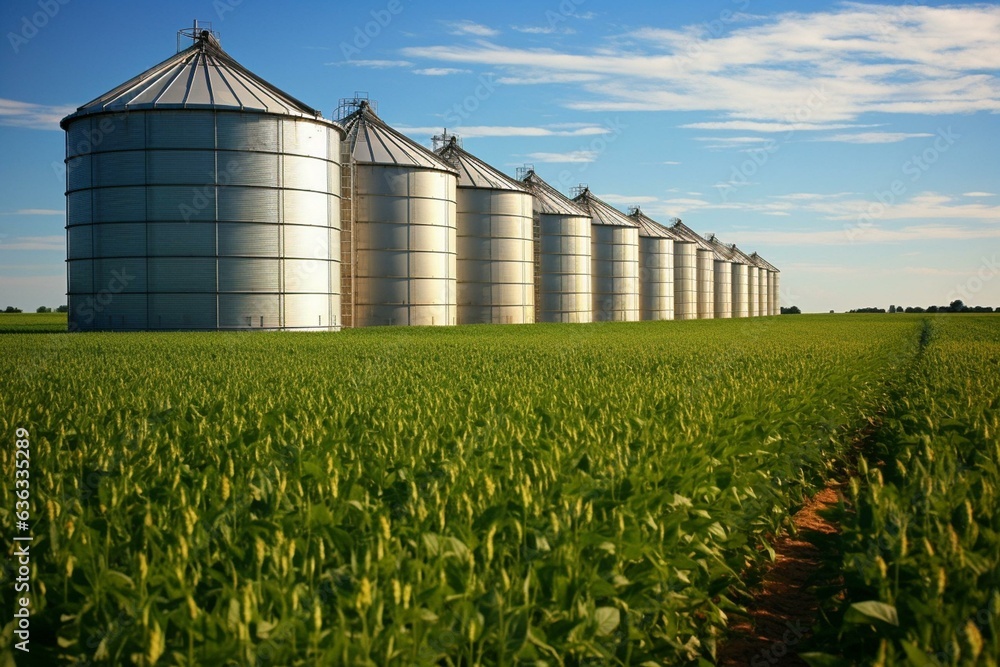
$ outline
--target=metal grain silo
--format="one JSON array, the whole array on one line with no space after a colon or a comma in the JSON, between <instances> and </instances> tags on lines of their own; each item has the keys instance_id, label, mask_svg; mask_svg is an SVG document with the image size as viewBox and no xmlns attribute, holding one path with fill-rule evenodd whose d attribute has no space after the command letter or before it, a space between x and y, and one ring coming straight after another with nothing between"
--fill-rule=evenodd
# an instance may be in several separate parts
<instances>
[{"instance_id":1,"label":"metal grain silo","mask_svg":"<svg viewBox=\"0 0 1000 667\"><path fill-rule=\"evenodd\" d=\"M780 296L780 270L776 269L771 275L770 286L772 291L771 312L774 315L781 315Z\"/></svg>"},{"instance_id":2,"label":"metal grain silo","mask_svg":"<svg viewBox=\"0 0 1000 667\"><path fill-rule=\"evenodd\" d=\"M733 317L743 318L750 316L749 291L749 269L752 264L752 260L735 246L735 243L728 246L732 257L732 311Z\"/></svg>"},{"instance_id":3,"label":"metal grain silo","mask_svg":"<svg viewBox=\"0 0 1000 667\"><path fill-rule=\"evenodd\" d=\"M637 206L628 214L639 226L639 265L640 320L674 320L674 244L676 236L669 230L643 213Z\"/></svg>"},{"instance_id":4,"label":"metal grain silo","mask_svg":"<svg viewBox=\"0 0 1000 667\"><path fill-rule=\"evenodd\" d=\"M457 137L445 135L446 144L435 152L458 171L457 199L457 320L459 324L491 323L500 324L534 323L534 260L532 196L523 185L464 150L458 143Z\"/></svg>"},{"instance_id":5,"label":"metal grain silo","mask_svg":"<svg viewBox=\"0 0 1000 667\"><path fill-rule=\"evenodd\" d=\"M707 241L680 221L679 219L669 228L677 235L695 244L696 248L696 269L697 281L696 285L697 315L698 319L712 319L715 315L714 299L715 293L714 280L715 264L715 252Z\"/></svg>"},{"instance_id":6,"label":"metal grain silo","mask_svg":"<svg viewBox=\"0 0 1000 667\"><path fill-rule=\"evenodd\" d=\"M752 263L748 268L748 317L754 317L762 315L759 308L759 271L757 265Z\"/></svg>"},{"instance_id":7,"label":"metal grain silo","mask_svg":"<svg viewBox=\"0 0 1000 667\"><path fill-rule=\"evenodd\" d=\"M676 320L689 320L698 319L697 276L697 244L683 235L676 233L675 227L680 221L676 219L674 223L668 229L674 233L674 314Z\"/></svg>"},{"instance_id":8,"label":"metal grain silo","mask_svg":"<svg viewBox=\"0 0 1000 667\"><path fill-rule=\"evenodd\" d=\"M757 267L758 284L757 297L757 316L770 316L769 275L767 265L761 257L755 252L750 256Z\"/></svg>"},{"instance_id":9,"label":"metal grain silo","mask_svg":"<svg viewBox=\"0 0 1000 667\"><path fill-rule=\"evenodd\" d=\"M573 201L587 210L592 219L592 280L594 321L639 321L639 244L638 225L626 215L593 195L587 187L582 187Z\"/></svg>"},{"instance_id":10,"label":"metal grain silo","mask_svg":"<svg viewBox=\"0 0 1000 667\"><path fill-rule=\"evenodd\" d=\"M717 239L714 234L707 237L706 239L712 247L715 254L714 265L714 316L718 319L727 319L733 317L733 278L734 258L730 248Z\"/></svg>"},{"instance_id":11,"label":"metal grain silo","mask_svg":"<svg viewBox=\"0 0 1000 667\"><path fill-rule=\"evenodd\" d=\"M68 304L70 329L338 329L340 325L340 152L343 130L314 110L251 73L224 52L212 32L197 29L183 32L195 43L160 64L79 108L60 123L66 131Z\"/></svg>"},{"instance_id":12,"label":"metal grain silo","mask_svg":"<svg viewBox=\"0 0 1000 667\"><path fill-rule=\"evenodd\" d=\"M762 269L767 271L767 291L766 306L768 315L780 315L780 305L778 281L778 277L779 271L775 266L755 253L754 257Z\"/></svg>"},{"instance_id":13,"label":"metal grain silo","mask_svg":"<svg viewBox=\"0 0 1000 667\"><path fill-rule=\"evenodd\" d=\"M366 100L342 120L347 133L346 141L354 160L353 263L354 305L353 318L356 326L397 325L453 325L457 320L456 170L432 152L393 129L380 119Z\"/></svg>"},{"instance_id":14,"label":"metal grain silo","mask_svg":"<svg viewBox=\"0 0 1000 667\"><path fill-rule=\"evenodd\" d=\"M528 170L522 181L532 193L536 231L535 243L537 258L535 274L536 288L536 322L587 323L593 321L593 298L591 288L591 255L592 223L589 213L544 181L532 170Z\"/></svg>"}]
</instances>

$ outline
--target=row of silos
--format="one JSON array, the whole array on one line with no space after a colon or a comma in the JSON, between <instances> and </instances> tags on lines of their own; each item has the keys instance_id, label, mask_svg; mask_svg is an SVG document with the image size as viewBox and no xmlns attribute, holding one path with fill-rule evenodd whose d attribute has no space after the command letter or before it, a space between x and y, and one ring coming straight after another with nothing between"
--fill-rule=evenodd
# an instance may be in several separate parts
<instances>
[{"instance_id":1,"label":"row of silos","mask_svg":"<svg viewBox=\"0 0 1000 667\"><path fill-rule=\"evenodd\" d=\"M336 123L251 73L224 52L212 32L194 29L190 47L78 109L61 122L67 133L67 269L71 327L77 329L338 329L342 326L661 320L730 317L733 299L731 260L683 224L661 225L637 209L626 215L584 189L571 201L531 171L519 182L472 155L454 139L432 152L381 121L371 104L359 99ZM776 268L753 255L753 314L775 311Z\"/></svg>"}]
</instances>

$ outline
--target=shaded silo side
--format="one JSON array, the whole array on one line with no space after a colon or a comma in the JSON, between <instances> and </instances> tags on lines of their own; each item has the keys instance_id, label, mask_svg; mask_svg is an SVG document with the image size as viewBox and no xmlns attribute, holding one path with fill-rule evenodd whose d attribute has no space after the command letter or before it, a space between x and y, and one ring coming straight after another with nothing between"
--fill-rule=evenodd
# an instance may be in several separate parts
<instances>
[{"instance_id":1,"label":"shaded silo side","mask_svg":"<svg viewBox=\"0 0 1000 667\"><path fill-rule=\"evenodd\" d=\"M751 259L731 243L728 247L733 258L732 269L732 316L738 318L749 317L749 267L753 264Z\"/></svg>"},{"instance_id":2,"label":"shaded silo side","mask_svg":"<svg viewBox=\"0 0 1000 667\"><path fill-rule=\"evenodd\" d=\"M751 257L757 267L758 284L757 297L757 312L758 316L765 316L770 315L769 276L767 265L755 251Z\"/></svg>"},{"instance_id":3,"label":"shaded silo side","mask_svg":"<svg viewBox=\"0 0 1000 667\"><path fill-rule=\"evenodd\" d=\"M715 253L710 244L698 234L685 225L682 221L678 220L669 228L676 234L695 244L696 280L696 310L698 319L713 319L715 314L714 300L715 292L714 282L715 260Z\"/></svg>"},{"instance_id":4,"label":"shaded silo side","mask_svg":"<svg viewBox=\"0 0 1000 667\"><path fill-rule=\"evenodd\" d=\"M626 215L593 195L585 186L573 201L588 211L592 222L592 261L593 321L639 321L639 232L637 224Z\"/></svg>"},{"instance_id":5,"label":"shaded silo side","mask_svg":"<svg viewBox=\"0 0 1000 667\"><path fill-rule=\"evenodd\" d=\"M720 319L727 319L733 317L733 280L732 275L734 258L729 247L724 244L713 234L706 238L715 253L714 264L714 317Z\"/></svg>"},{"instance_id":6,"label":"shaded silo side","mask_svg":"<svg viewBox=\"0 0 1000 667\"><path fill-rule=\"evenodd\" d=\"M776 269L773 273L771 277L770 285L772 289L772 298L771 311L773 315L781 315L780 296L780 271Z\"/></svg>"},{"instance_id":7,"label":"shaded silo side","mask_svg":"<svg viewBox=\"0 0 1000 667\"><path fill-rule=\"evenodd\" d=\"M767 271L767 293L766 306L768 315L776 315L780 314L780 310L778 286L778 269L772 264L755 253L754 257L762 268Z\"/></svg>"},{"instance_id":8,"label":"shaded silo side","mask_svg":"<svg viewBox=\"0 0 1000 667\"><path fill-rule=\"evenodd\" d=\"M498 324L533 323L535 318L534 287L533 205L531 195L523 185L472 155L459 146L455 136L436 153L458 171L457 196L457 320L459 324L493 323Z\"/></svg>"},{"instance_id":9,"label":"shaded silo side","mask_svg":"<svg viewBox=\"0 0 1000 667\"><path fill-rule=\"evenodd\" d=\"M354 112L345 117L342 122L347 132L346 141L354 161L353 283L354 326L405 325L452 325L457 323L457 235L456 227L457 173L454 168L435 154L384 123L366 101L361 101Z\"/></svg>"},{"instance_id":10,"label":"shaded silo side","mask_svg":"<svg viewBox=\"0 0 1000 667\"><path fill-rule=\"evenodd\" d=\"M637 206L629 215L639 226L639 275L640 319L644 321L653 320L674 320L674 247L675 235L662 225L645 215Z\"/></svg>"},{"instance_id":11,"label":"shaded silo side","mask_svg":"<svg viewBox=\"0 0 1000 667\"><path fill-rule=\"evenodd\" d=\"M193 45L83 106L60 122L66 133L68 318L70 330L147 329L340 329L340 152L343 130L311 108L254 75L224 52L211 31L187 31Z\"/></svg>"},{"instance_id":12,"label":"shaded silo side","mask_svg":"<svg viewBox=\"0 0 1000 667\"><path fill-rule=\"evenodd\" d=\"M522 182L533 194L533 209L537 232L536 239L537 261L535 274L536 288L536 322L587 323L593 321L593 300L591 288L591 255L592 223L589 213L548 184L533 171L528 171Z\"/></svg>"}]
</instances>

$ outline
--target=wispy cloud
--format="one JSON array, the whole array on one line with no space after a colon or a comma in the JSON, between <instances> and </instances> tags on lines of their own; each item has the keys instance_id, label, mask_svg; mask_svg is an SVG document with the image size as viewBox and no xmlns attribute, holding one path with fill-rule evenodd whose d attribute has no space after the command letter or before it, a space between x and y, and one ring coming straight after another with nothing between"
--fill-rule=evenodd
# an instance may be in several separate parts
<instances>
[{"instance_id":1,"label":"wispy cloud","mask_svg":"<svg viewBox=\"0 0 1000 667\"><path fill-rule=\"evenodd\" d=\"M0 125L13 126L31 129L54 130L60 130L59 123L62 118L75 111L76 107L65 105L45 105L0 98Z\"/></svg>"},{"instance_id":2,"label":"wispy cloud","mask_svg":"<svg viewBox=\"0 0 1000 667\"><path fill-rule=\"evenodd\" d=\"M918 225L908 226L898 229L887 229L872 225L864 227L853 228L849 235L844 229L830 230L759 230L732 232L731 235L738 245L749 244L790 245L800 246L813 245L853 245L958 240L975 240L1000 238L1000 228L963 227L955 225Z\"/></svg>"},{"instance_id":3,"label":"wispy cloud","mask_svg":"<svg viewBox=\"0 0 1000 667\"><path fill-rule=\"evenodd\" d=\"M862 133L844 133L828 136L815 138L813 141L824 142L837 142L859 144L875 144L894 143L913 138L922 138L935 136L930 133L910 133L876 132L866 132Z\"/></svg>"},{"instance_id":4,"label":"wispy cloud","mask_svg":"<svg viewBox=\"0 0 1000 667\"><path fill-rule=\"evenodd\" d=\"M0 251L65 251L65 237L62 235L53 235L51 236L35 236L15 237L9 241L5 239L0 239Z\"/></svg>"},{"instance_id":5,"label":"wispy cloud","mask_svg":"<svg viewBox=\"0 0 1000 667\"><path fill-rule=\"evenodd\" d=\"M356 60L349 60L329 62L324 64L328 66L351 66L380 69L399 67L411 67L414 63L404 60L373 59L358 59Z\"/></svg>"},{"instance_id":6,"label":"wispy cloud","mask_svg":"<svg viewBox=\"0 0 1000 667\"><path fill-rule=\"evenodd\" d=\"M65 209L42 209L30 208L28 209L19 209L14 211L1 213L4 215L17 215L21 216L36 215L65 215Z\"/></svg>"},{"instance_id":7,"label":"wispy cloud","mask_svg":"<svg viewBox=\"0 0 1000 667\"><path fill-rule=\"evenodd\" d=\"M995 63L1000 62L1000 6L980 4L958 6L884 5L845 3L827 11L791 11L767 17L739 16L722 36L714 36L707 26L688 26L677 29L639 28L591 48L521 48L486 42L461 45L432 45L404 49L405 57L506 68L508 75L522 83L549 83L568 76L596 77L579 83L565 103L571 109L605 111L638 110L702 111L718 114L709 121L733 125L694 128L768 131L849 129L863 114L874 112L914 114L941 113L1000 112L1000 80Z\"/></svg>"},{"instance_id":8,"label":"wispy cloud","mask_svg":"<svg viewBox=\"0 0 1000 667\"><path fill-rule=\"evenodd\" d=\"M564 137L601 135L611 133L610 129L604 126L592 125L586 125L561 130L559 125L551 126L461 126L454 129L454 133L463 138L504 137ZM442 127L425 126L423 127L397 127L400 131L412 136L432 136L441 133Z\"/></svg>"},{"instance_id":9,"label":"wispy cloud","mask_svg":"<svg viewBox=\"0 0 1000 667\"><path fill-rule=\"evenodd\" d=\"M498 30L489 27L469 20L461 20L459 21L450 21L444 23L448 28L450 33L456 35L470 35L480 37L492 37L501 34Z\"/></svg>"},{"instance_id":10,"label":"wispy cloud","mask_svg":"<svg viewBox=\"0 0 1000 667\"><path fill-rule=\"evenodd\" d=\"M658 198L654 196L642 196L624 195L611 193L609 194L602 194L598 195L600 199L612 204L627 205L638 205L652 203L658 201Z\"/></svg>"},{"instance_id":11,"label":"wispy cloud","mask_svg":"<svg viewBox=\"0 0 1000 667\"><path fill-rule=\"evenodd\" d=\"M579 150L562 153L544 152L529 153L527 157L535 162L544 163L590 163L595 161L598 155L598 151L586 150Z\"/></svg>"},{"instance_id":12,"label":"wispy cloud","mask_svg":"<svg viewBox=\"0 0 1000 667\"><path fill-rule=\"evenodd\" d=\"M413 70L413 73L426 76L446 76L450 75L470 73L470 70L457 68L424 68Z\"/></svg>"},{"instance_id":13,"label":"wispy cloud","mask_svg":"<svg viewBox=\"0 0 1000 667\"><path fill-rule=\"evenodd\" d=\"M554 25L546 26L510 26L514 31L526 34L546 35L557 34L575 34L575 30L567 26L558 27Z\"/></svg>"},{"instance_id":14,"label":"wispy cloud","mask_svg":"<svg viewBox=\"0 0 1000 667\"><path fill-rule=\"evenodd\" d=\"M678 165L682 164L681 162L677 161L663 161L662 164L667 165Z\"/></svg>"},{"instance_id":15,"label":"wispy cloud","mask_svg":"<svg viewBox=\"0 0 1000 667\"><path fill-rule=\"evenodd\" d=\"M973 192L962 193L964 197L992 197L997 196L995 193L977 191Z\"/></svg>"}]
</instances>

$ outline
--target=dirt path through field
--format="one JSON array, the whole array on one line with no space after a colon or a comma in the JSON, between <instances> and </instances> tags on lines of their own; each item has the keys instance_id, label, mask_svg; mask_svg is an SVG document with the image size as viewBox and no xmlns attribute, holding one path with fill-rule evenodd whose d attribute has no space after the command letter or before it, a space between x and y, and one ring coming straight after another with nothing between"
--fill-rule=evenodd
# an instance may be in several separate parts
<instances>
[{"instance_id":1,"label":"dirt path through field","mask_svg":"<svg viewBox=\"0 0 1000 667\"><path fill-rule=\"evenodd\" d=\"M733 626L731 638L720 646L717 664L721 667L766 667L807 665L797 655L797 650L818 616L819 602L810 590L821 563L820 554L816 547L800 538L810 531L832 534L838 531L837 527L819 515L822 510L835 506L838 501L837 485L829 485L807 502L793 518L800 539L783 534L774 545L776 559L766 574L749 607L750 618L738 620Z\"/></svg>"}]
</instances>

